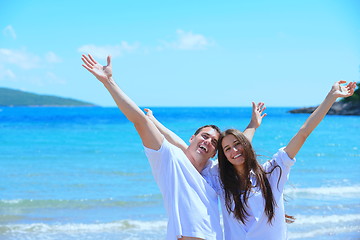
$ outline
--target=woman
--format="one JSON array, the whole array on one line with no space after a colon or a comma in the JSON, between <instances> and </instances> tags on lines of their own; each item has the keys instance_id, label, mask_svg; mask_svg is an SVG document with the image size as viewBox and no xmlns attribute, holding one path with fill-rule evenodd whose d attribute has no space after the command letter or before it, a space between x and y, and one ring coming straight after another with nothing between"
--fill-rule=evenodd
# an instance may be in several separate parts
<instances>
[{"instance_id":1,"label":"woman","mask_svg":"<svg viewBox=\"0 0 360 240\"><path fill-rule=\"evenodd\" d=\"M301 128L284 148L279 149L272 159L261 166L256 159L256 155L252 147L250 142L244 134L235 129L229 129L222 133L218 142L218 178L217 171L213 172L213 180L222 203L225 239L229 240L242 239L261 240L259 239L276 240L286 239L286 229L283 196L284 185L288 179L290 168L295 163L295 157L307 138L324 117L332 105L338 97L347 97L352 95L356 86L356 82L351 82L345 86L340 86L347 81L339 81L334 84L325 99L321 104L309 117Z\"/></svg>"},{"instance_id":2,"label":"woman","mask_svg":"<svg viewBox=\"0 0 360 240\"><path fill-rule=\"evenodd\" d=\"M338 81L333 86L323 102L310 116L298 132L290 141L286 147L280 149L271 160L261 166L256 159L256 154L252 148L251 141L255 130L262 122L264 106L262 103L256 106L253 102L253 113L252 120L247 129L242 133L235 129L229 129L221 134L218 143L218 164L214 164L210 167L203 170L202 175L207 179L217 192L221 199L223 215L225 240L240 240L244 239L251 240L279 240L286 239L286 220L292 221L286 218L284 209L283 194L284 186L289 176L290 168L295 162L295 157L309 135L321 121L337 98L352 96L356 87L356 82L351 82L345 86L340 86L347 81ZM150 110L146 109L149 117L169 142L181 148L187 145L181 139L155 119Z\"/></svg>"}]
</instances>

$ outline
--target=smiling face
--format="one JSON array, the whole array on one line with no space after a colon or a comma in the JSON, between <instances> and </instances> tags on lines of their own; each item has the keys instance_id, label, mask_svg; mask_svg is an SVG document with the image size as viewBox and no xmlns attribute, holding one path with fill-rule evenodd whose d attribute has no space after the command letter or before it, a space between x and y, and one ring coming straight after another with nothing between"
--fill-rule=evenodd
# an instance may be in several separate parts
<instances>
[{"instance_id":1,"label":"smiling face","mask_svg":"<svg viewBox=\"0 0 360 240\"><path fill-rule=\"evenodd\" d=\"M229 162L238 170L242 169L244 166L245 160L245 156L244 149L240 142L234 135L230 134L226 136L225 136L222 141L222 147L224 154Z\"/></svg>"},{"instance_id":2,"label":"smiling face","mask_svg":"<svg viewBox=\"0 0 360 240\"><path fill-rule=\"evenodd\" d=\"M211 127L205 127L200 130L200 132L195 135L192 136L190 140L190 144L189 148L197 155L200 156L206 160L215 156L216 152L216 148L220 133Z\"/></svg>"}]
</instances>

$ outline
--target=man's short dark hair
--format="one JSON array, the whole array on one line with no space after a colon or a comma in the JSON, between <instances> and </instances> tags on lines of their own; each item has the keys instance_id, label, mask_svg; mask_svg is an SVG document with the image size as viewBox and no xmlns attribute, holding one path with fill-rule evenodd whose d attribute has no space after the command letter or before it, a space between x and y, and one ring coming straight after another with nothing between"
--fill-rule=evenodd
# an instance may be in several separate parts
<instances>
[{"instance_id":1,"label":"man's short dark hair","mask_svg":"<svg viewBox=\"0 0 360 240\"><path fill-rule=\"evenodd\" d=\"M207 127L210 127L217 131L220 135L221 133L221 132L220 128L215 125L206 125L204 126L203 126L197 129L195 133L193 134L195 135L199 134L201 131L203 129Z\"/></svg>"}]
</instances>

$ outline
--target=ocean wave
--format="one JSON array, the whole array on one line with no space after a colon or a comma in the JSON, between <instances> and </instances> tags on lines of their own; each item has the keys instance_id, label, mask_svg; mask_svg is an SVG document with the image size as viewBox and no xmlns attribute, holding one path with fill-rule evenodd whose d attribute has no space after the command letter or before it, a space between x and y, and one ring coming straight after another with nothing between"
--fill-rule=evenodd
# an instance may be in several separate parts
<instances>
[{"instance_id":1,"label":"ocean wave","mask_svg":"<svg viewBox=\"0 0 360 240\"><path fill-rule=\"evenodd\" d=\"M358 238L360 230L360 226L348 226L346 227L341 227L323 228L319 228L314 230L297 232L289 232L289 240L294 239L305 239L309 238L313 239L315 237L324 236L328 236L326 237L332 236L331 240L332 239L341 239L339 238L334 238L335 235L344 234L344 233L348 233L348 235L355 234L356 234ZM354 238L345 238L348 239L356 239Z\"/></svg>"},{"instance_id":2,"label":"ocean wave","mask_svg":"<svg viewBox=\"0 0 360 240\"><path fill-rule=\"evenodd\" d=\"M296 219L295 224L298 225L307 225L322 224L322 225L326 224L330 224L337 223L335 224L346 223L350 223L355 222L360 223L360 214L346 214L342 215L300 215L296 216Z\"/></svg>"},{"instance_id":3,"label":"ocean wave","mask_svg":"<svg viewBox=\"0 0 360 240\"><path fill-rule=\"evenodd\" d=\"M41 239L45 236L52 239L62 239L77 238L84 239L88 238L92 239L96 236L102 236L95 239L111 239L103 236L117 236L116 239L144 239L144 236L148 236L146 239L153 239L164 238L167 224L166 220L149 221L131 220L123 220L119 221L106 223L91 223L87 224L83 223L53 224L36 223L26 224L6 224L0 226L0 237L13 237L10 239L19 239L15 237L27 236L27 239ZM350 214L346 215L312 216L298 216L294 224L295 229L289 229L289 239L302 239L347 233L350 234L355 234L360 231L360 227L359 223L360 219L360 214ZM301 226L299 231L298 226ZM150 238L150 236L156 236Z\"/></svg>"},{"instance_id":4,"label":"ocean wave","mask_svg":"<svg viewBox=\"0 0 360 240\"><path fill-rule=\"evenodd\" d=\"M360 186L347 186L341 187L337 186L335 187L330 187L308 188L289 188L285 189L285 194L288 196L304 198L305 197L309 197L313 196L315 197L322 196L326 196L346 198L360 198Z\"/></svg>"},{"instance_id":5,"label":"ocean wave","mask_svg":"<svg viewBox=\"0 0 360 240\"><path fill-rule=\"evenodd\" d=\"M0 227L0 234L12 233L65 233L69 234L76 233L89 233L118 232L130 230L135 230L140 232L145 231L152 231L156 232L159 231L163 232L166 231L167 221L149 221L127 220L122 220L117 222L105 223L96 223L86 224L80 223L58 224L46 224L42 223L22 224L5 224Z\"/></svg>"},{"instance_id":6,"label":"ocean wave","mask_svg":"<svg viewBox=\"0 0 360 240\"><path fill-rule=\"evenodd\" d=\"M27 209L48 208L60 208L81 209L85 209L97 207L130 207L137 206L135 207L147 206L157 200L156 198L153 202L150 198L145 198L146 202L141 200L145 197L137 197L138 201L124 201L116 200L111 198L105 199L88 199L70 200L54 199L46 200L24 199L20 199L0 200L0 208L23 208Z\"/></svg>"}]
</instances>

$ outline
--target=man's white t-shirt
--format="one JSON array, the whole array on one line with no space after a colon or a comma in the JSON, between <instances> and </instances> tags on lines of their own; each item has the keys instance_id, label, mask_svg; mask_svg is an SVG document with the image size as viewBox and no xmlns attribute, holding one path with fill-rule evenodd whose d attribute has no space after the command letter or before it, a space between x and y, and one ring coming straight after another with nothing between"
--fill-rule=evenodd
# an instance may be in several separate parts
<instances>
[{"instance_id":1,"label":"man's white t-shirt","mask_svg":"<svg viewBox=\"0 0 360 240\"><path fill-rule=\"evenodd\" d=\"M250 215L245 225L241 221L236 219L233 213L229 214L226 208L224 192L222 188L221 181L219 177L218 164L214 163L211 167L211 169L205 168L202 174L205 176L220 196L221 205L223 216L224 230L225 240L265 240L282 240L287 239L287 232L286 228L284 204L283 194L284 186L288 179L291 166L295 163L295 159L290 159L282 147L273 157L271 160L262 165L266 173L274 169L272 173L268 175L268 179L271 186L276 206L274 210L275 216L271 224L268 223L268 217L264 211L265 207L265 202L260 189L253 188L247 201L248 207L246 210ZM250 178L253 186L256 184L256 179L253 174ZM273 168L278 165L280 167Z\"/></svg>"},{"instance_id":2,"label":"man's white t-shirt","mask_svg":"<svg viewBox=\"0 0 360 240\"><path fill-rule=\"evenodd\" d=\"M145 152L150 164L154 178L159 187L162 194L166 211L168 215L167 240L171 240L176 239L182 236L193 237L212 240L219 240L223 239L222 230L220 223L220 217L217 193L206 181L195 168L181 149L171 144L165 138L159 150L153 150L145 147Z\"/></svg>"}]
</instances>

